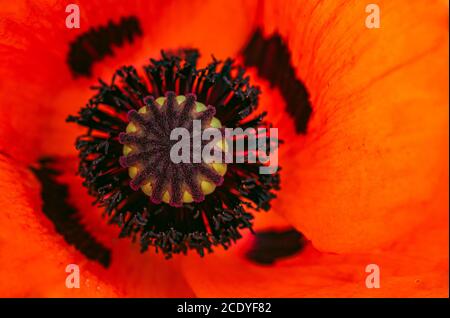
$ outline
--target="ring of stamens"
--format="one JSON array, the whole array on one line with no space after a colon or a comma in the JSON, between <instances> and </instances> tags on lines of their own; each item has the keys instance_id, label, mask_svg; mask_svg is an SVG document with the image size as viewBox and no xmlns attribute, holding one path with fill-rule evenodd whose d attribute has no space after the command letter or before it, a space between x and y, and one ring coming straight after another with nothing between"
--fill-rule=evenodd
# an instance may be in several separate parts
<instances>
[{"instance_id":1,"label":"ring of stamens","mask_svg":"<svg viewBox=\"0 0 450 318\"><path fill-rule=\"evenodd\" d=\"M200 120L202 130L209 128L222 128L221 122L215 117L215 109L212 105L207 106L197 101L194 94L176 96L174 92L168 92L165 97L154 98L150 96L144 99L145 106L141 107L138 111L132 109L128 114L129 123L125 131L119 135L119 142L123 144L123 155L120 159L120 164L124 167L128 168L128 172L131 179L130 186L133 190L141 190L150 197L151 201L156 204L163 202L175 207L180 207L183 203L200 202L204 200L206 195L210 194L222 183L227 167L225 163L217 162L203 162L203 158L200 163L173 163L170 157L170 149L174 142L170 140L170 133L174 128L181 127L191 130L193 121ZM216 145L222 150L226 150L226 143Z\"/></svg>"}]
</instances>

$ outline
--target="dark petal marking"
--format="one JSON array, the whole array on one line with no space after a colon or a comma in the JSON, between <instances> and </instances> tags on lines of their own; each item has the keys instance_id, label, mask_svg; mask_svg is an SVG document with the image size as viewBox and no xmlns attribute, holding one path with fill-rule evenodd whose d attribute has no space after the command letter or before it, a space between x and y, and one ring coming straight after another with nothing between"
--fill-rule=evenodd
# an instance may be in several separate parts
<instances>
[{"instance_id":1,"label":"dark petal marking","mask_svg":"<svg viewBox=\"0 0 450 318\"><path fill-rule=\"evenodd\" d=\"M57 232L62 235L67 243L74 246L75 248L89 259L97 262L104 267L109 267L111 259L111 251L100 243L88 232L80 221L77 209L69 203L69 199L68 186L60 183L55 179L61 172L52 167L56 159L48 158L41 159L36 167L31 167L31 169L41 184L41 194L43 202L42 211L53 224Z\"/></svg>"},{"instance_id":2,"label":"dark petal marking","mask_svg":"<svg viewBox=\"0 0 450 318\"><path fill-rule=\"evenodd\" d=\"M307 242L304 236L299 232L294 229L282 231L266 231L256 232L255 235L252 246L246 253L246 257L253 262L264 265L270 265L280 259L294 255L301 252Z\"/></svg>"},{"instance_id":3,"label":"dark petal marking","mask_svg":"<svg viewBox=\"0 0 450 318\"><path fill-rule=\"evenodd\" d=\"M312 108L309 99L309 94L305 86L300 79L297 78L295 71L291 63L291 55L289 49L280 35L276 33L265 39L260 29L257 29L254 33L251 39L242 52L245 65L257 68L259 76L269 81L270 85L279 89L286 103L286 111L293 119L295 124L296 132L300 134L306 134L308 123L312 112Z\"/></svg>"},{"instance_id":4,"label":"dark petal marking","mask_svg":"<svg viewBox=\"0 0 450 318\"><path fill-rule=\"evenodd\" d=\"M139 20L135 16L121 17L118 23L111 21L105 26L100 26L94 27L79 35L71 42L67 58L68 65L73 75L78 76L90 77L92 74L92 67L94 63L102 60L107 56L114 56L113 47L122 47L127 42L132 43L136 37L142 36L142 29Z\"/></svg>"}]
</instances>

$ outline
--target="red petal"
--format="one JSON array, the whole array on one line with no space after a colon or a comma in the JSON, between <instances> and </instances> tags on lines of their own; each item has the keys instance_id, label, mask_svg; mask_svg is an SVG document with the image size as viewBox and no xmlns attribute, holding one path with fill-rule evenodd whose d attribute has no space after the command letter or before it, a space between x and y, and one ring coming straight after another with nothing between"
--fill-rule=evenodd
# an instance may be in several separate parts
<instances>
[{"instance_id":1,"label":"red petal","mask_svg":"<svg viewBox=\"0 0 450 318\"><path fill-rule=\"evenodd\" d=\"M285 145L280 148L281 182L282 189L274 208L308 236L319 250L338 252L362 252L388 245L412 231L421 231L424 223L431 219L439 220L448 212L448 7L441 2L379 1L381 10L381 29L367 29L364 24L366 16L364 3L337 1L321 3L287 1L281 6L277 3L268 1L265 6L264 27L266 33L279 32L290 47L294 66L311 94L313 113L306 136L296 136L286 115L279 120L280 138L285 140ZM283 108L277 95L267 94L267 89L262 99L273 119Z\"/></svg>"}]
</instances>

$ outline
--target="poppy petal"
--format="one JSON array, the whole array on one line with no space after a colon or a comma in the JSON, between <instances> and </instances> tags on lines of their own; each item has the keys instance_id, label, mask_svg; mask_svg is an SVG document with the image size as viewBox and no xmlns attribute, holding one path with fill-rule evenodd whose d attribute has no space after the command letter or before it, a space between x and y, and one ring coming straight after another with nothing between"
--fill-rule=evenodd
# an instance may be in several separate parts
<instances>
[{"instance_id":1,"label":"poppy petal","mask_svg":"<svg viewBox=\"0 0 450 318\"><path fill-rule=\"evenodd\" d=\"M448 7L440 1L401 1L393 3L389 1L378 1L381 12L381 29L367 29L364 23L366 18L365 3L338 1L316 3L287 1L282 4L266 1L264 9L263 29L265 34L279 33L291 50L292 62L309 91L313 110L306 135L296 135L288 115L279 113L284 108L278 94L263 94L262 102L268 110L271 118L279 117L280 137L286 143L280 150L281 192L273 210L282 214L311 240L319 250L335 252L362 252L389 245L397 239L415 230L421 231L427 219L438 219L448 211Z\"/></svg>"},{"instance_id":2,"label":"poppy petal","mask_svg":"<svg viewBox=\"0 0 450 318\"><path fill-rule=\"evenodd\" d=\"M22 297L192 297L194 294L183 278L176 262L169 262L160 255L152 253L141 254L136 244L132 245L128 240L119 240L116 228L109 226L102 220L100 211L91 205L92 200L81 185L81 180L75 176L76 160L59 161L59 167L72 163L73 169L68 169L58 178L58 182L68 186L70 200L76 209L83 207L79 216L87 231L94 237L111 250L111 261L108 269L90 260L72 245L68 244L61 235L55 231L55 225L50 222L41 211L42 204L39 192L40 185L30 171L12 166L10 159L0 158L0 204L5 207L0 226L0 254L4 260L0 273L5 278L0 285L0 295ZM79 265L80 281L80 288L67 288L65 282L68 275L65 268L70 264Z\"/></svg>"},{"instance_id":3,"label":"poppy petal","mask_svg":"<svg viewBox=\"0 0 450 318\"><path fill-rule=\"evenodd\" d=\"M278 261L273 265L267 266L255 263L246 257L255 239L251 234L247 236L228 251L221 250L203 259L193 255L183 259L183 270L190 285L198 297L320 297L448 297L448 232L445 226L431 228L424 233L403 238L399 243L389 249L375 252L342 255L319 252L310 242L301 252L294 256ZM374 264L379 274L379 288L370 288L374 271ZM446 237L447 244L432 244L436 239L443 243ZM428 246L432 246L432 252Z\"/></svg>"},{"instance_id":4,"label":"poppy petal","mask_svg":"<svg viewBox=\"0 0 450 318\"><path fill-rule=\"evenodd\" d=\"M0 32L2 36L0 40L0 74L3 79L0 94L3 103L0 109L0 149L25 163L33 162L41 155L62 155L74 153L74 140L81 132L80 128L66 124L65 119L84 105L93 94L89 87L97 83L97 78L102 78L109 81L114 71L124 64L132 64L138 67L150 58L159 55L161 49L170 50L188 47L199 48L204 59L209 59L212 53L218 58L224 58L235 55L248 37L255 23L258 1L202 1L198 0L164 1L136 1L76 1L80 8L80 29L68 29L65 25L65 4L58 1L19 1L2 5L1 10ZM67 56L72 42L80 35L90 30L107 26L109 21L117 22L121 17L136 17L140 22L142 33L133 43L114 49L114 56L110 56L95 64L91 78L73 77L67 64Z\"/></svg>"},{"instance_id":5,"label":"poppy petal","mask_svg":"<svg viewBox=\"0 0 450 318\"><path fill-rule=\"evenodd\" d=\"M93 204L94 199L88 193L86 188L82 186L82 179L76 175L78 160L74 157L59 158L58 167L63 175L57 180L68 186L68 192L71 204L77 209L81 221L85 226L87 231L97 240L109 248L111 252L111 261L108 268L91 265L102 279L110 283L120 291L124 297L194 297L194 294L181 273L177 259L166 260L163 254L152 251L147 253L141 253L137 242L133 243L128 239L119 238L120 230L117 226L109 225L102 216L103 210Z\"/></svg>"},{"instance_id":6,"label":"poppy petal","mask_svg":"<svg viewBox=\"0 0 450 318\"><path fill-rule=\"evenodd\" d=\"M2 279L0 285L0 294L4 297L115 297L121 294L112 284L103 281L88 267L84 258L71 247L67 245L61 237L57 235L51 224L45 217L40 210L39 184L30 171L15 167L10 160L0 155L0 203L3 208L0 218L0 254L2 261L0 272ZM80 288L67 288L65 283L69 273L66 272L66 267L70 264L79 265L80 272Z\"/></svg>"}]
</instances>

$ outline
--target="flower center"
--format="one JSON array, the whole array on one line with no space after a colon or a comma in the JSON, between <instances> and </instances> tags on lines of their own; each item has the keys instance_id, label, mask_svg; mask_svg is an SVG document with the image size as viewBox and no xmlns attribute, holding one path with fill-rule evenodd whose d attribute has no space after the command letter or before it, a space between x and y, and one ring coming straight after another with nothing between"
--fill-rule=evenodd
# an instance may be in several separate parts
<instances>
[{"instance_id":1,"label":"flower center","mask_svg":"<svg viewBox=\"0 0 450 318\"><path fill-rule=\"evenodd\" d=\"M165 97L160 97L155 100L149 96L144 99L144 106L137 111L132 109L128 114L129 123L124 133L119 134L119 142L123 144L123 155L120 159L120 163L123 167L127 167L131 179L130 186L133 190L141 190L150 197L151 201L157 204L164 202L175 207L180 207L183 203L200 202L218 186L222 184L227 168L226 163L214 162L206 162L202 159L198 164L193 159L186 162L175 162L171 156L171 150L175 143L171 138L171 133L177 128L182 128L189 131L193 129L195 119L201 124L201 131L210 128L220 129L222 126L220 121L215 117L216 109L212 106L207 106L197 101L194 94L176 96L174 92L168 92ZM196 155L200 155L202 151L189 146L194 143L192 139L197 137L195 131L190 137L188 148L193 150L190 159Z\"/></svg>"},{"instance_id":2,"label":"flower center","mask_svg":"<svg viewBox=\"0 0 450 318\"><path fill-rule=\"evenodd\" d=\"M103 209L110 223L116 224L121 228L120 237L129 237L140 243L142 253L152 247L161 252L168 258L173 255L195 250L202 256L212 251L215 246L228 247L242 237L241 229L252 228L253 212L270 209L270 203L279 189L279 173L260 174L264 162L251 162L250 157L238 145L248 144L254 128L269 128L270 124L265 119L266 113L256 114L260 89L252 85L244 70L229 59L222 61L214 59L203 68L197 68L199 52L193 48L169 53L161 52L161 59L152 59L139 71L132 66L123 66L113 74L110 84L100 79L98 85L93 87L97 91L76 116L70 116L66 119L89 129L77 138L76 143L80 158L79 173L97 205ZM258 133L258 144L261 139L271 143L271 136ZM187 157L184 145L191 145ZM231 129L235 133L231 137L226 134ZM230 159L249 158L238 162ZM270 146L269 153L276 149Z\"/></svg>"}]
</instances>

